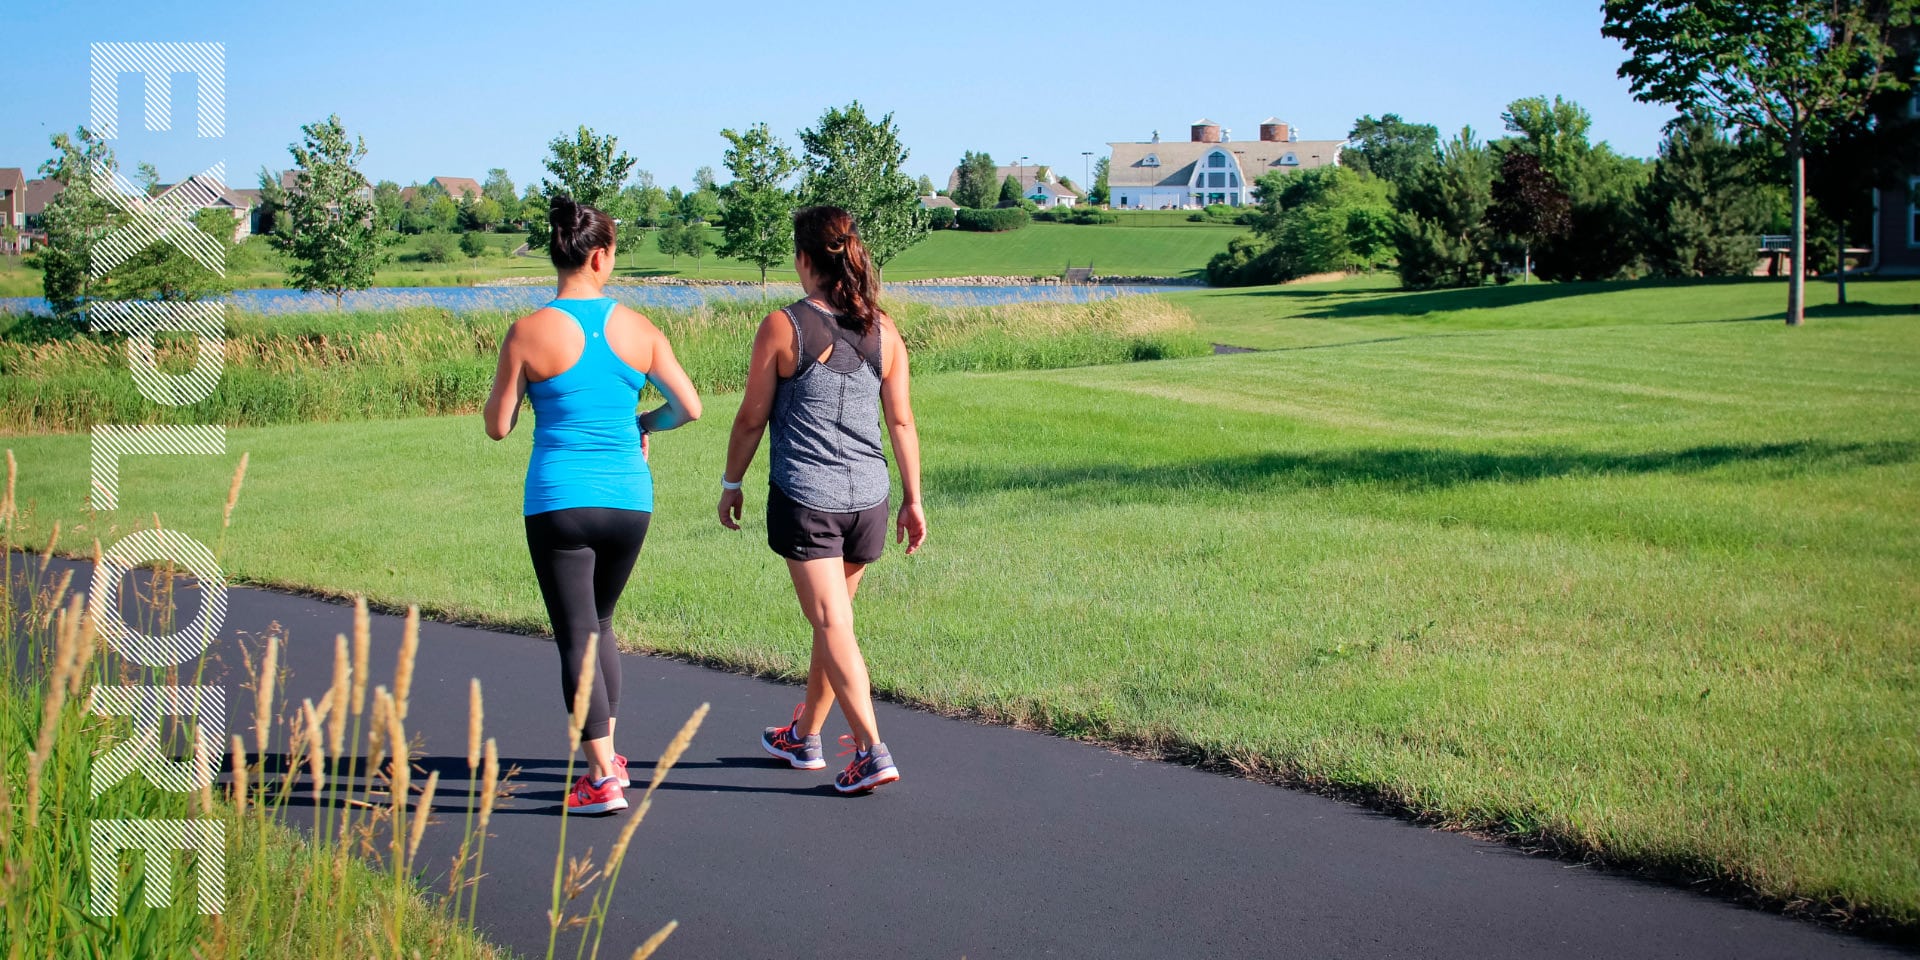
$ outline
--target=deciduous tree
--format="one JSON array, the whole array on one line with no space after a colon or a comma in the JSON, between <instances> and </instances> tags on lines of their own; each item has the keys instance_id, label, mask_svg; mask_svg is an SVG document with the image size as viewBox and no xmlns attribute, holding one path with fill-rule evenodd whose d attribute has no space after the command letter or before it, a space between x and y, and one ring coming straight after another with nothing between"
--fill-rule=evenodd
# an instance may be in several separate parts
<instances>
[{"instance_id":1,"label":"deciduous tree","mask_svg":"<svg viewBox=\"0 0 1920 960\"><path fill-rule=\"evenodd\" d=\"M541 192L543 197L563 192L577 202L605 210L612 206L635 163L634 159L619 149L617 137L610 135L601 136L585 125L580 125L572 138L562 136L550 141L545 166L550 176L542 179ZM549 235L544 202L538 218L529 218L529 246L536 249L545 249Z\"/></svg>"},{"instance_id":2,"label":"deciduous tree","mask_svg":"<svg viewBox=\"0 0 1920 960\"><path fill-rule=\"evenodd\" d=\"M1377 119L1368 114L1356 120L1348 138L1350 145L1341 151L1340 164L1396 184L1402 183L1419 169L1433 163L1437 155L1439 138L1436 126L1406 122L1398 114L1388 113Z\"/></svg>"},{"instance_id":3,"label":"deciduous tree","mask_svg":"<svg viewBox=\"0 0 1920 960\"><path fill-rule=\"evenodd\" d=\"M928 234L925 211L919 206L915 181L904 169L909 156L890 113L872 120L857 99L844 108L828 108L813 128L800 131L804 174L799 190L800 200L805 205L829 204L843 208L853 216L873 263L880 268Z\"/></svg>"},{"instance_id":4,"label":"deciduous tree","mask_svg":"<svg viewBox=\"0 0 1920 960\"><path fill-rule=\"evenodd\" d=\"M367 153L363 138L351 138L337 116L302 127L303 141L289 146L295 165L295 180L287 199L291 235L276 239L276 246L288 256L288 279L302 291L320 291L334 295L339 310L345 292L371 287L377 267L387 259L387 235L374 221L374 210L367 183L357 166Z\"/></svg>"},{"instance_id":5,"label":"deciduous tree","mask_svg":"<svg viewBox=\"0 0 1920 960\"><path fill-rule=\"evenodd\" d=\"M720 222L724 240L717 254L723 257L745 261L759 267L763 288L770 268L790 260L793 255L792 224L794 197L786 185L800 165L790 150L761 122L741 132L728 129L721 132L730 144L723 161L734 179L721 190L724 201Z\"/></svg>"},{"instance_id":6,"label":"deciduous tree","mask_svg":"<svg viewBox=\"0 0 1920 960\"><path fill-rule=\"evenodd\" d=\"M1630 54L1619 70L1639 100L1708 110L1719 120L1769 138L1782 146L1791 172L1792 254L1786 322L1793 326L1803 322L1806 255L1806 157L1828 140L1836 128L1861 116L1881 92L1906 87L1908 80L1891 70L1894 31L1912 25L1920 0L1721 0L1709 4L1687 0L1605 0L1603 35L1621 42Z\"/></svg>"},{"instance_id":7,"label":"deciduous tree","mask_svg":"<svg viewBox=\"0 0 1920 960\"><path fill-rule=\"evenodd\" d=\"M1571 229L1571 200L1558 179L1546 169L1539 158L1531 152L1512 150L1502 156L1500 174L1493 184L1488 212L1489 223L1495 230L1515 238L1522 247L1523 284L1532 276L1532 247L1542 241L1563 236Z\"/></svg>"}]
</instances>

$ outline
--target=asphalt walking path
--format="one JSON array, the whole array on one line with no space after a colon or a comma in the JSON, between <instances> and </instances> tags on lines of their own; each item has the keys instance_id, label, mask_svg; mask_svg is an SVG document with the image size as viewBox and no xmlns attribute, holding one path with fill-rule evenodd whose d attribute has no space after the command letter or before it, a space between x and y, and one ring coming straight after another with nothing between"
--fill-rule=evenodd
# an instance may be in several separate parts
<instances>
[{"instance_id":1,"label":"asphalt walking path","mask_svg":"<svg viewBox=\"0 0 1920 960\"><path fill-rule=\"evenodd\" d=\"M642 784L654 758L700 703L712 704L702 730L660 791L631 848L608 925L603 956L622 957L670 918L681 923L659 956L670 958L975 958L1395 957L1800 958L1904 955L1890 947L1686 891L1420 826L1326 798L1133 757L1032 732L967 723L882 703L878 719L901 767L903 781L863 798L835 795L828 771L796 772L762 754L759 730L788 718L799 688L642 655L624 655L618 744ZM466 808L469 677L483 682L486 724L518 786L493 817L477 920L486 935L529 956L542 956L566 772L557 657L549 640L429 622L422 629L408 726L442 780L419 862L443 882ZM331 678L335 634L352 632L350 606L271 592L233 588L222 639L206 659L227 666L231 729L251 728L251 695L240 687L238 643L255 644L275 623L284 632L289 702L321 697ZM626 815L568 818L568 851L604 856ZM373 682L390 684L402 620L375 616ZM90 565L58 561L74 568L77 590Z\"/></svg>"}]
</instances>

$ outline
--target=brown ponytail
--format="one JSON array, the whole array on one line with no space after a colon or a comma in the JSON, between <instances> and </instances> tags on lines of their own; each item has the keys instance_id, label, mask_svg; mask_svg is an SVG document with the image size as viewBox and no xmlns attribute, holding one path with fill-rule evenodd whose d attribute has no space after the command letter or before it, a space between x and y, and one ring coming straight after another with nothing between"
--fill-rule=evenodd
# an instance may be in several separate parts
<instances>
[{"instance_id":1,"label":"brown ponytail","mask_svg":"<svg viewBox=\"0 0 1920 960\"><path fill-rule=\"evenodd\" d=\"M548 217L550 232L548 243L551 261L560 270L573 270L584 266L593 250L612 247L615 240L615 225L609 216L593 206L577 203L567 194L555 194L549 201Z\"/></svg>"},{"instance_id":2,"label":"brown ponytail","mask_svg":"<svg viewBox=\"0 0 1920 960\"><path fill-rule=\"evenodd\" d=\"M852 216L844 209L832 206L814 206L798 210L794 215L795 250L805 255L822 284L822 293L843 328L863 334L870 332L880 319L879 297L880 286L869 255L859 236Z\"/></svg>"}]
</instances>

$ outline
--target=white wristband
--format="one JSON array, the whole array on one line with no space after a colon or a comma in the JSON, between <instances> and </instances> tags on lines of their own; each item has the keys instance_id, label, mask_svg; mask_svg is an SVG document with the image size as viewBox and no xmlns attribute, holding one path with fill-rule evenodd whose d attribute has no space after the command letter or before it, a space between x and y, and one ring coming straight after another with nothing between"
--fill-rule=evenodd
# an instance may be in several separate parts
<instances>
[{"instance_id":1,"label":"white wristband","mask_svg":"<svg viewBox=\"0 0 1920 960\"><path fill-rule=\"evenodd\" d=\"M742 484L738 482L731 482L725 479L724 473L721 482L722 489L726 491L736 491L742 489Z\"/></svg>"}]
</instances>

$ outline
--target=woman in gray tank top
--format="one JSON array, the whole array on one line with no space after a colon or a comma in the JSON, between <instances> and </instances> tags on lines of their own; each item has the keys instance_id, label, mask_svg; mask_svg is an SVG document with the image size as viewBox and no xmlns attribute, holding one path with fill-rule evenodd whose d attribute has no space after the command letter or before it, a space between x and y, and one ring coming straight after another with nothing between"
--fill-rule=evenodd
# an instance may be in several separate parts
<instances>
[{"instance_id":1,"label":"woman in gray tank top","mask_svg":"<svg viewBox=\"0 0 1920 960\"><path fill-rule=\"evenodd\" d=\"M753 345L746 391L732 430L718 509L721 524L738 531L744 504L742 482L764 434L771 427L767 528L769 547L785 558L800 604L812 627L812 649L806 697L788 724L763 730L762 749L798 769L824 769L820 732L836 700L852 732L840 738L854 758L834 782L839 792L856 794L900 778L874 718L868 672L854 632L851 602L867 564L882 555L888 527L889 472L880 434L883 418L891 438L903 490L894 531L911 555L925 542L926 524L920 501L919 448L910 403L907 353L892 320L878 308L879 284L850 214L838 207L810 207L794 214L795 265L807 297L765 317Z\"/></svg>"}]
</instances>

